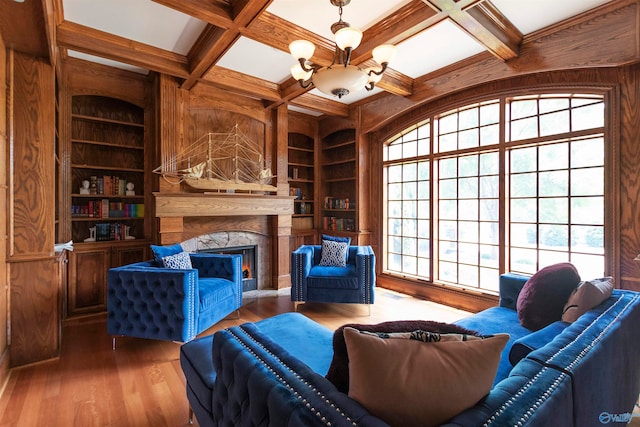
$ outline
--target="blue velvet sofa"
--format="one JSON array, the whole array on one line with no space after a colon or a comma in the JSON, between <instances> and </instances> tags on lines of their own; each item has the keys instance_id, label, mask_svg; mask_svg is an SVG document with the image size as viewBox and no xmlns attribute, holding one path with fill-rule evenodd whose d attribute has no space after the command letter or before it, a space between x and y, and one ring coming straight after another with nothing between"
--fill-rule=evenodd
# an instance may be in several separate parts
<instances>
[{"instance_id":1,"label":"blue velvet sofa","mask_svg":"<svg viewBox=\"0 0 640 427\"><path fill-rule=\"evenodd\" d=\"M136 263L110 269L107 278L107 330L110 335L114 336L124 336L184 342L194 339L197 335L240 308L242 304L242 255L230 255L190 253L189 256L193 269L172 269L161 267L153 260Z\"/></svg>"},{"instance_id":2,"label":"blue velvet sofa","mask_svg":"<svg viewBox=\"0 0 640 427\"><path fill-rule=\"evenodd\" d=\"M557 322L534 332L521 327L516 310L516 300L528 277L505 273L500 279L500 305L460 320L457 324L484 334L507 332L511 337L503 351L493 389L474 406L453 417L445 426L583 426L625 425L614 421L628 419L640 392L640 293L617 290L606 300L571 323ZM215 335L197 339L181 347L180 362L186 378L187 397L200 425L340 426L345 425L380 426L387 425L334 386L325 376L331 363L333 332L298 313L286 313L254 323L249 323L219 331Z\"/></svg>"}]
</instances>

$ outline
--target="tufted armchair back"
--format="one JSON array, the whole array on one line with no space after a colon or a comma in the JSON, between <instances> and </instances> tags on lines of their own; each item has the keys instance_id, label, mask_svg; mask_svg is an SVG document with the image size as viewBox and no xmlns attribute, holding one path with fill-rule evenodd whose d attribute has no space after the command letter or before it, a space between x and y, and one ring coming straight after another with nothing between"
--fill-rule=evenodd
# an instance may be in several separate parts
<instances>
[{"instance_id":1,"label":"tufted armchair back","mask_svg":"<svg viewBox=\"0 0 640 427\"><path fill-rule=\"evenodd\" d=\"M193 268L180 270L158 267L154 261L147 261L110 269L108 273L107 309L108 313L107 326L108 334L184 342L192 340L198 334L241 307L242 303L242 288L241 255L201 254L190 254Z\"/></svg>"}]
</instances>

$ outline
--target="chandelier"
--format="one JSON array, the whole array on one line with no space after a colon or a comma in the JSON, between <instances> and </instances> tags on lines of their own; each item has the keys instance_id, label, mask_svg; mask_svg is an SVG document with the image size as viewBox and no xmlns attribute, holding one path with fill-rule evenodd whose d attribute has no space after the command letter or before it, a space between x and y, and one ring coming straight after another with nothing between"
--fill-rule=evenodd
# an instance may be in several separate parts
<instances>
[{"instance_id":1,"label":"chandelier","mask_svg":"<svg viewBox=\"0 0 640 427\"><path fill-rule=\"evenodd\" d=\"M306 64L313 55L316 47L308 40L295 40L289 44L290 53L299 62L291 67L291 74L303 88L309 87L311 83L323 93L341 98L350 93L365 88L371 91L377 82L379 82L389 63L394 57L396 49L393 45L381 45L372 50L373 59L380 67L362 69L349 63L352 51L358 47L362 38L362 31L351 27L348 23L342 20L342 7L348 5L351 0L330 0L331 4L339 8L339 21L332 24L331 30L334 35L336 46L332 63L325 67Z\"/></svg>"}]
</instances>

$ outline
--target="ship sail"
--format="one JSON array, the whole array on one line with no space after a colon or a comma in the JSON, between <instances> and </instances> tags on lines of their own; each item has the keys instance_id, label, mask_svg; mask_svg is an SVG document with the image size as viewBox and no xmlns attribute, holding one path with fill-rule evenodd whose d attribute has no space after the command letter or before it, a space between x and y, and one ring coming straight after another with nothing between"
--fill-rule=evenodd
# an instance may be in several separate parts
<instances>
[{"instance_id":1,"label":"ship sail","mask_svg":"<svg viewBox=\"0 0 640 427\"><path fill-rule=\"evenodd\" d=\"M195 189L226 191L232 190L269 192L276 191L276 187L271 184L273 176L265 162L262 149L259 144L249 138L241 132L237 124L227 133L206 133L195 141L181 153L166 161L153 171L167 178L174 178L179 182L183 182Z\"/></svg>"}]
</instances>

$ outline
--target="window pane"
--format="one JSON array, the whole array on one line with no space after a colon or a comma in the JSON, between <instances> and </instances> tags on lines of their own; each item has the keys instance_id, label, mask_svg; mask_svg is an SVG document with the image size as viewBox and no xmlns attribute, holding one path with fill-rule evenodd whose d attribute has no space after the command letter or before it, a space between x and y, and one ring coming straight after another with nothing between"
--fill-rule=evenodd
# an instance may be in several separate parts
<instances>
[{"instance_id":1,"label":"window pane","mask_svg":"<svg viewBox=\"0 0 640 427\"><path fill-rule=\"evenodd\" d=\"M533 222L537 221L537 204L536 199L512 199L510 207L511 215L511 220L517 222Z\"/></svg>"},{"instance_id":2,"label":"window pane","mask_svg":"<svg viewBox=\"0 0 640 427\"><path fill-rule=\"evenodd\" d=\"M556 225L542 224L539 231L540 239L540 248L550 248L568 251L568 226L562 225Z\"/></svg>"},{"instance_id":3,"label":"window pane","mask_svg":"<svg viewBox=\"0 0 640 427\"><path fill-rule=\"evenodd\" d=\"M568 195L568 171L556 171L554 172L541 172L539 175L539 196L557 196Z\"/></svg>"},{"instance_id":4,"label":"window pane","mask_svg":"<svg viewBox=\"0 0 640 427\"><path fill-rule=\"evenodd\" d=\"M457 180L453 179L448 180L441 180L439 186L440 198L457 198Z\"/></svg>"},{"instance_id":5,"label":"window pane","mask_svg":"<svg viewBox=\"0 0 640 427\"><path fill-rule=\"evenodd\" d=\"M571 167L579 167L598 166L604 164L604 144L602 138L584 140L576 141L571 142Z\"/></svg>"},{"instance_id":6,"label":"window pane","mask_svg":"<svg viewBox=\"0 0 640 427\"><path fill-rule=\"evenodd\" d=\"M453 113L446 116L441 117L438 122L439 128L439 132L441 135L447 133L455 132L457 129L457 114Z\"/></svg>"},{"instance_id":7,"label":"window pane","mask_svg":"<svg viewBox=\"0 0 640 427\"><path fill-rule=\"evenodd\" d=\"M403 199L410 199L408 200L416 199L417 193L417 183L415 182L405 182L402 187L403 191L402 195Z\"/></svg>"},{"instance_id":8,"label":"window pane","mask_svg":"<svg viewBox=\"0 0 640 427\"><path fill-rule=\"evenodd\" d=\"M463 131L458 134L459 146L458 148L461 149L476 147L479 145L479 129L471 129L469 130Z\"/></svg>"},{"instance_id":9,"label":"window pane","mask_svg":"<svg viewBox=\"0 0 640 427\"><path fill-rule=\"evenodd\" d=\"M537 100L525 100L523 101L515 101L511 102L510 107L511 114L511 119L516 119L524 117L529 117L537 114Z\"/></svg>"},{"instance_id":10,"label":"window pane","mask_svg":"<svg viewBox=\"0 0 640 427\"><path fill-rule=\"evenodd\" d=\"M390 145L389 144L387 151L387 160L393 160L400 159L402 156L402 147L400 143L394 143Z\"/></svg>"},{"instance_id":11,"label":"window pane","mask_svg":"<svg viewBox=\"0 0 640 427\"><path fill-rule=\"evenodd\" d=\"M602 197L575 197L571 199L572 212L571 210L572 223L579 224L587 224L600 225L604 224L604 209L603 211L604 201Z\"/></svg>"},{"instance_id":12,"label":"window pane","mask_svg":"<svg viewBox=\"0 0 640 427\"><path fill-rule=\"evenodd\" d=\"M496 199L481 199L480 202L480 214L479 219L487 221L499 221L499 201Z\"/></svg>"},{"instance_id":13,"label":"window pane","mask_svg":"<svg viewBox=\"0 0 640 427\"><path fill-rule=\"evenodd\" d=\"M448 178L457 176L457 159L453 158L454 159L444 159L439 161L439 172L440 178Z\"/></svg>"},{"instance_id":14,"label":"window pane","mask_svg":"<svg viewBox=\"0 0 640 427\"><path fill-rule=\"evenodd\" d=\"M478 156L465 156L459 158L459 163L458 172L457 176L476 176L478 173Z\"/></svg>"},{"instance_id":15,"label":"window pane","mask_svg":"<svg viewBox=\"0 0 640 427\"><path fill-rule=\"evenodd\" d=\"M473 128L478 126L478 108L469 108L471 109L464 110L459 113L459 129L468 129Z\"/></svg>"},{"instance_id":16,"label":"window pane","mask_svg":"<svg viewBox=\"0 0 640 427\"><path fill-rule=\"evenodd\" d=\"M474 177L472 178L462 178L458 180L459 184L459 188L458 197L461 198L478 198L478 178Z\"/></svg>"},{"instance_id":17,"label":"window pane","mask_svg":"<svg viewBox=\"0 0 640 427\"><path fill-rule=\"evenodd\" d=\"M389 184L388 187L388 199L391 200L401 200L402 192L402 184L397 183L399 184Z\"/></svg>"},{"instance_id":18,"label":"window pane","mask_svg":"<svg viewBox=\"0 0 640 427\"><path fill-rule=\"evenodd\" d=\"M478 200L459 200L459 210L458 215L460 219L465 220L479 220L478 213Z\"/></svg>"},{"instance_id":19,"label":"window pane","mask_svg":"<svg viewBox=\"0 0 640 427\"><path fill-rule=\"evenodd\" d=\"M571 195L574 196L599 195L604 194L604 168L600 167L601 168L593 168L573 170L571 173Z\"/></svg>"},{"instance_id":20,"label":"window pane","mask_svg":"<svg viewBox=\"0 0 640 427\"><path fill-rule=\"evenodd\" d=\"M511 254L510 271L525 273L530 274L534 274L537 270L537 250L533 249L511 248Z\"/></svg>"},{"instance_id":21,"label":"window pane","mask_svg":"<svg viewBox=\"0 0 640 427\"><path fill-rule=\"evenodd\" d=\"M485 176L480 178L480 197L485 198L495 198L499 197L499 176Z\"/></svg>"},{"instance_id":22,"label":"window pane","mask_svg":"<svg viewBox=\"0 0 640 427\"><path fill-rule=\"evenodd\" d=\"M484 105L480 107L480 125L485 125L489 124L498 123L500 118L500 107L498 103L493 103L488 105Z\"/></svg>"},{"instance_id":23,"label":"window pane","mask_svg":"<svg viewBox=\"0 0 640 427\"><path fill-rule=\"evenodd\" d=\"M539 110L540 114L556 111L564 110L568 110L569 106L569 99L565 98L559 98L561 99L553 98L547 99L541 99L539 102Z\"/></svg>"},{"instance_id":24,"label":"window pane","mask_svg":"<svg viewBox=\"0 0 640 427\"><path fill-rule=\"evenodd\" d=\"M559 144L552 144L539 147L538 153L539 159L539 170L549 170L566 169L568 166L568 144L564 143Z\"/></svg>"},{"instance_id":25,"label":"window pane","mask_svg":"<svg viewBox=\"0 0 640 427\"><path fill-rule=\"evenodd\" d=\"M389 234L396 235L400 235L402 231L402 223L401 219L397 218L393 218L395 219L390 219L388 222L388 230Z\"/></svg>"},{"instance_id":26,"label":"window pane","mask_svg":"<svg viewBox=\"0 0 640 427\"><path fill-rule=\"evenodd\" d=\"M511 175L510 188L510 195L513 197L531 197L536 196L537 190L537 175L534 173L528 173L526 174L521 174Z\"/></svg>"},{"instance_id":27,"label":"window pane","mask_svg":"<svg viewBox=\"0 0 640 427\"><path fill-rule=\"evenodd\" d=\"M403 220L402 229L402 234L405 236L410 236L414 237L417 236L417 221L415 220L409 219L405 219Z\"/></svg>"},{"instance_id":28,"label":"window pane","mask_svg":"<svg viewBox=\"0 0 640 427\"><path fill-rule=\"evenodd\" d=\"M546 198L539 200L539 221L545 223L568 223L568 198Z\"/></svg>"},{"instance_id":29,"label":"window pane","mask_svg":"<svg viewBox=\"0 0 640 427\"><path fill-rule=\"evenodd\" d=\"M405 181L416 180L417 174L417 165L414 163L408 163L410 164L405 164L403 167L403 178L402 176L403 181Z\"/></svg>"},{"instance_id":30,"label":"window pane","mask_svg":"<svg viewBox=\"0 0 640 427\"><path fill-rule=\"evenodd\" d=\"M459 224L459 241L464 242L478 242L478 223L472 222L461 221Z\"/></svg>"},{"instance_id":31,"label":"window pane","mask_svg":"<svg viewBox=\"0 0 640 427\"><path fill-rule=\"evenodd\" d=\"M529 148L521 148L513 150L510 154L511 158L510 166L511 168L511 173L522 172L535 171L537 163L537 147L531 147Z\"/></svg>"},{"instance_id":32,"label":"window pane","mask_svg":"<svg viewBox=\"0 0 640 427\"><path fill-rule=\"evenodd\" d=\"M413 238L409 238L405 237L404 239L403 237L403 248L402 253L405 255L417 255L417 239Z\"/></svg>"},{"instance_id":33,"label":"window pane","mask_svg":"<svg viewBox=\"0 0 640 427\"><path fill-rule=\"evenodd\" d=\"M587 253L600 254L604 254L604 228L601 226L571 226L571 246L573 251Z\"/></svg>"},{"instance_id":34,"label":"window pane","mask_svg":"<svg viewBox=\"0 0 640 427\"><path fill-rule=\"evenodd\" d=\"M417 261L415 257L406 256L402 256L402 272L408 274L412 275L416 275L417 271Z\"/></svg>"},{"instance_id":35,"label":"window pane","mask_svg":"<svg viewBox=\"0 0 640 427\"><path fill-rule=\"evenodd\" d=\"M540 116L540 135L543 136L556 134L568 132L570 130L569 115L569 111L560 111L562 112L552 113Z\"/></svg>"},{"instance_id":36,"label":"window pane","mask_svg":"<svg viewBox=\"0 0 640 427\"><path fill-rule=\"evenodd\" d=\"M401 237L393 236L388 239L388 244L389 246L388 251L396 253L400 253L402 249L402 241Z\"/></svg>"},{"instance_id":37,"label":"window pane","mask_svg":"<svg viewBox=\"0 0 640 427\"><path fill-rule=\"evenodd\" d=\"M572 123L573 131L602 127L604 126L604 102L575 109L572 110Z\"/></svg>"},{"instance_id":38,"label":"window pane","mask_svg":"<svg viewBox=\"0 0 640 427\"><path fill-rule=\"evenodd\" d=\"M439 205L439 215L441 219L457 219L457 206L458 204L456 200L440 200Z\"/></svg>"},{"instance_id":39,"label":"window pane","mask_svg":"<svg viewBox=\"0 0 640 427\"><path fill-rule=\"evenodd\" d=\"M537 226L534 224L511 224L510 231L510 237L511 245L526 248L535 248L537 244Z\"/></svg>"},{"instance_id":40,"label":"window pane","mask_svg":"<svg viewBox=\"0 0 640 427\"><path fill-rule=\"evenodd\" d=\"M499 248L496 246L484 245L480 245L479 248L480 261L480 265L484 267L491 267L497 269L499 266Z\"/></svg>"},{"instance_id":41,"label":"window pane","mask_svg":"<svg viewBox=\"0 0 640 427\"><path fill-rule=\"evenodd\" d=\"M499 228L497 223L489 222L480 222L480 235L479 242L489 244L498 244L499 240Z\"/></svg>"},{"instance_id":42,"label":"window pane","mask_svg":"<svg viewBox=\"0 0 640 427\"><path fill-rule=\"evenodd\" d=\"M459 265L459 274L458 283L462 285L466 285L470 287L477 287L479 279L478 274L478 268L474 266Z\"/></svg>"},{"instance_id":43,"label":"window pane","mask_svg":"<svg viewBox=\"0 0 640 427\"><path fill-rule=\"evenodd\" d=\"M533 138L538 136L538 121L537 117L532 117L534 118L522 119L515 121L511 122L511 140L515 141L518 140Z\"/></svg>"},{"instance_id":44,"label":"window pane","mask_svg":"<svg viewBox=\"0 0 640 427\"><path fill-rule=\"evenodd\" d=\"M390 202L387 202L388 215L391 217L400 217L402 212L402 202L388 201Z\"/></svg>"}]
</instances>

